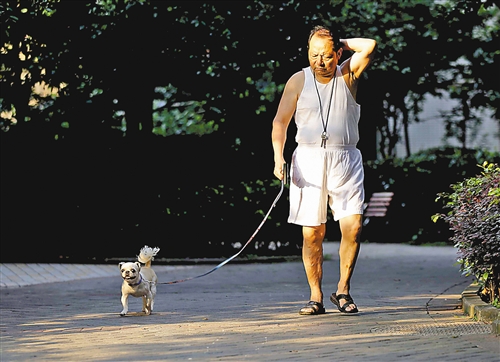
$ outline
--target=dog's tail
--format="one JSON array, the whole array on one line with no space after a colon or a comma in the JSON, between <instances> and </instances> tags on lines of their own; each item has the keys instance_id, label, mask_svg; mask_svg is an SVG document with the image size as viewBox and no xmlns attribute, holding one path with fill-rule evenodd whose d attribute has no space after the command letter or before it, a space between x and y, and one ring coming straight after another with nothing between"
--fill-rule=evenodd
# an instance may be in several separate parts
<instances>
[{"instance_id":1,"label":"dog's tail","mask_svg":"<svg viewBox=\"0 0 500 362\"><path fill-rule=\"evenodd\" d=\"M159 251L161 249L158 247L152 248L146 245L142 248L141 248L139 256L137 257L139 262L143 263L147 267L151 267L151 262Z\"/></svg>"}]
</instances>

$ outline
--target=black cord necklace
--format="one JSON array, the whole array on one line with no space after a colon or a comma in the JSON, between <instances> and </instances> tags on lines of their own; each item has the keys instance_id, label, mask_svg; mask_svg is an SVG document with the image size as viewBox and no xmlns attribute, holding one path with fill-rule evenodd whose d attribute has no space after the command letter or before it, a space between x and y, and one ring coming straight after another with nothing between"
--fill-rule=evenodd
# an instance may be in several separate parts
<instances>
[{"instance_id":1,"label":"black cord necklace","mask_svg":"<svg viewBox=\"0 0 500 362\"><path fill-rule=\"evenodd\" d=\"M336 68L335 70L333 84L331 89L330 100L327 113L326 122L323 116L323 108L320 95L319 92L316 82L316 77L314 71L310 70L313 72L314 82L315 87L319 102L320 112L321 119L323 127L323 131L321 135L321 147L326 148L326 144L328 139L327 127L328 125L329 115L331 107L333 96L333 91L335 87L336 79Z\"/></svg>"}]
</instances>

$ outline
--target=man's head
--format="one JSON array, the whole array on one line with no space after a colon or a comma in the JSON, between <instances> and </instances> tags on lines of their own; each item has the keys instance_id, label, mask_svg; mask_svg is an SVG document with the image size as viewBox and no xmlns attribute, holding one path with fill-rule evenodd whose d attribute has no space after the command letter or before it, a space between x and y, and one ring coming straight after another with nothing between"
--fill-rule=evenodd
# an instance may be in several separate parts
<instances>
[{"instance_id":1,"label":"man's head","mask_svg":"<svg viewBox=\"0 0 500 362\"><path fill-rule=\"evenodd\" d=\"M342 54L342 44L336 39L328 28L321 26L317 26L312 29L309 37L308 46L308 57L310 65L316 76L318 77L330 79L334 76L336 67Z\"/></svg>"}]
</instances>

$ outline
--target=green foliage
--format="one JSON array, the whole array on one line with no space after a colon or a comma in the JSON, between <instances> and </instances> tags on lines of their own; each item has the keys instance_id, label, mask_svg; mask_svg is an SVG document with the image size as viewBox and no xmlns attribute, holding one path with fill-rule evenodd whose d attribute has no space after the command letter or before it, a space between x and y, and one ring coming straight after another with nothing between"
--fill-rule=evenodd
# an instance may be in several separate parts
<instances>
[{"instance_id":1,"label":"green foliage","mask_svg":"<svg viewBox=\"0 0 500 362\"><path fill-rule=\"evenodd\" d=\"M500 308L500 298L496 298L496 300L495 298L491 304L495 307L498 308Z\"/></svg>"},{"instance_id":2,"label":"green foliage","mask_svg":"<svg viewBox=\"0 0 500 362\"><path fill-rule=\"evenodd\" d=\"M165 136L178 135L187 135L192 134L200 136L209 134L218 130L218 124L213 120L207 121L204 117L205 110L204 108L207 104L207 100L199 101L193 101L173 102L177 89L170 84L166 87L156 87L156 93L162 95L162 99L155 99L153 105L153 133L159 135ZM220 114L220 111L214 107L211 110ZM218 122L225 122L221 117Z\"/></svg>"},{"instance_id":3,"label":"green foliage","mask_svg":"<svg viewBox=\"0 0 500 362\"><path fill-rule=\"evenodd\" d=\"M458 108L444 118L449 122L449 137L463 138L460 134L467 125L481 121L473 111L486 108L498 110L499 95L497 87L499 52L496 45L500 31L498 7L491 1L480 2L417 0L413 1L355 2L334 1L322 2L291 1L280 3L264 1L241 2L150 2L143 0L105 0L71 3L54 0L39 0L30 2L2 1L2 31L5 44L2 54L2 82L9 87L9 94L2 97L1 106L6 112L1 119L3 131L22 124L24 120L46 119L45 128L53 126L53 133L58 133L61 122L81 122L73 129L76 133L83 127L124 129L122 117L116 117L115 99L123 105L120 111L126 115L126 126L161 135L177 135L186 133L185 123L193 122L192 111L204 110L204 122L213 124L205 130L213 133L223 113L225 120L236 118L241 108L258 116L270 117L287 78L305 63L305 39L310 28L319 22L339 29L340 36L370 36L378 40L379 53L366 76L371 80L362 85L371 100L366 113L381 135L380 150L383 157L391 156L406 123L417 122L424 95L451 93L459 102ZM185 112L181 111L163 126L175 129L163 130L152 108L155 87L166 87L169 83L185 92L178 95L177 102L192 102L198 106ZM51 88L65 83L68 87L49 103L29 90L42 80ZM68 109L84 110L88 114L99 113L103 119L93 122L82 121ZM140 100L125 93L131 83L141 90ZM155 69L155 75L133 77L134 68L144 70ZM183 67L181 72L162 72L166 64ZM88 99L96 87L103 91L98 99ZM45 107L29 105L29 97L37 98ZM21 60L16 57L23 49L28 59ZM21 74L30 73L20 84ZM134 137L137 133L129 131L126 137ZM140 112L125 108L142 108ZM389 78L399 82L386 82ZM230 89L221 89L230 84Z\"/></svg>"},{"instance_id":4,"label":"green foliage","mask_svg":"<svg viewBox=\"0 0 500 362\"><path fill-rule=\"evenodd\" d=\"M388 210L387 216L381 219L371 218L364 229L363 234L366 240L373 241L410 242L414 244L421 244L429 242L446 241L451 237L451 233L443 223L433 223L427 215L439 213L441 207L435 202L436 194L448 188L450 184L458 182L464 178L474 176L477 170L477 164L481 164L485 161L494 162L500 162L500 154L481 150L464 150L460 148L433 148L413 155L407 158L395 158L365 162L365 187L367 199L373 192L386 191L394 192L394 196Z\"/></svg>"},{"instance_id":5,"label":"green foliage","mask_svg":"<svg viewBox=\"0 0 500 362\"><path fill-rule=\"evenodd\" d=\"M449 96L456 101L456 107L442 116L448 126L447 137L458 139L464 149L469 146L469 141L465 136L467 130L480 123L482 110L490 110L499 119L500 100L498 90L499 68L495 66L500 56L498 49L500 11L495 2L448 1L444 2L426 1L401 2L397 1L386 1L373 4L368 2L359 2L352 6L356 11L347 12L350 21L364 33L372 33L378 41L378 54L366 76L370 79L367 100L381 106L370 111L370 122L375 121L380 136L379 149L383 158L395 156L395 146L403 137L407 137L407 125L412 122L420 122L419 114L426 94L440 97ZM366 20L353 19L355 13L366 14ZM407 144L407 157L412 153ZM398 82L386 81L397 78Z\"/></svg>"},{"instance_id":6,"label":"green foliage","mask_svg":"<svg viewBox=\"0 0 500 362\"><path fill-rule=\"evenodd\" d=\"M479 123L473 109L498 110L498 7L490 1L327 1L219 1L215 2L122 0L76 1L40 0L27 1L9 0L0 2L1 43L0 48L0 136L2 140L2 171L9 186L2 188L2 243L16 245L7 240L30 239L26 223L40 234L71 234L82 229L81 246L91 239L101 246L97 234L108 240L142 237L135 225L149 225L140 230L152 238L162 234L164 225L193 230L193 239L203 241L220 237L220 230L236 225L254 226L274 195L269 136L271 121L287 79L307 64L306 49L307 36L313 25L324 24L337 28L341 37L363 36L378 39L378 53L361 84L357 99L363 106L361 142L373 142L378 129L381 154L389 160L367 164L367 191L396 190L395 211L389 225L399 241L425 241L431 235L444 236L422 222L420 209L434 210L426 201L455 181L474 157L461 154L421 155L422 159L402 160L391 157L406 123L417 122L424 96L455 92L461 108L449 119L454 122ZM265 237L282 236L287 212L273 213L272 229ZM375 147L362 148L366 159L376 159ZM37 205L59 203L50 212L37 209ZM202 220L199 228L193 228L193 220ZM460 110L471 111L466 118Z\"/></svg>"},{"instance_id":7,"label":"green foliage","mask_svg":"<svg viewBox=\"0 0 500 362\"><path fill-rule=\"evenodd\" d=\"M433 220L441 218L449 224L453 234L451 238L461 255L460 262L462 271L467 275L473 275L484 289L481 295L487 296L487 301L491 302L500 297L500 168L497 164L485 162L480 166L482 170L481 174L451 185L453 192L439 194L438 200L442 199L445 203L444 207L451 210L446 214L434 215Z\"/></svg>"},{"instance_id":8,"label":"green foliage","mask_svg":"<svg viewBox=\"0 0 500 362\"><path fill-rule=\"evenodd\" d=\"M128 10L132 7L137 4L142 5L146 3L146 0L96 0L93 4L91 3L87 4L89 10L89 14L100 16L109 16L114 17L123 13Z\"/></svg>"}]
</instances>

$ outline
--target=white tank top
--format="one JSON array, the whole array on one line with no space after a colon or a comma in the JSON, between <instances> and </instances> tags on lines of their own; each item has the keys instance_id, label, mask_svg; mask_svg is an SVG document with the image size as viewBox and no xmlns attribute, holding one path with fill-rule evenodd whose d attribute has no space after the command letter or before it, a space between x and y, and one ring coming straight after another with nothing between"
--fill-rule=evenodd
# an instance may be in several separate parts
<instances>
[{"instance_id":1,"label":"white tank top","mask_svg":"<svg viewBox=\"0 0 500 362\"><path fill-rule=\"evenodd\" d=\"M317 92L314 83L315 81L320 96L323 112L323 118L326 122L329 107L330 107L329 118L327 125L327 132L328 136L327 147L332 146L356 146L359 139L358 125L360 116L360 105L356 102L343 78L339 67L337 65L336 76L336 82L334 77L328 84L323 84L316 81L310 67L304 68L305 80L303 88L298 100L295 115L295 120L297 127L296 141L298 144L321 145L321 136L324 130L321 116L320 115L320 105ZM332 87L334 87L332 96ZM330 105L330 96L332 105Z\"/></svg>"}]
</instances>

